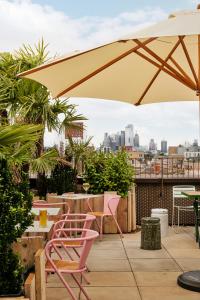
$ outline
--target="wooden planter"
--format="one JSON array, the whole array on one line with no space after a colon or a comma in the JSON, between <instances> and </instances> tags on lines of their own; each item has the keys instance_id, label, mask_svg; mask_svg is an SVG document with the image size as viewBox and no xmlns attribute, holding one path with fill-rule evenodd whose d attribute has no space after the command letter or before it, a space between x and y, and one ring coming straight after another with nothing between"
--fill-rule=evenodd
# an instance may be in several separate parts
<instances>
[{"instance_id":1,"label":"wooden planter","mask_svg":"<svg viewBox=\"0 0 200 300\"><path fill-rule=\"evenodd\" d=\"M128 196L125 198L121 198L118 206L117 215L117 219L120 226L122 230L122 232L126 233L131 232L136 230L136 208L135 193L135 189L134 186L132 190L128 192ZM117 228L115 223L112 217L106 217L104 221L104 233L117 233ZM103 195L98 196L100 197L96 197L92 199L90 199L90 203L92 207L93 211L102 211L103 209ZM87 213L88 209L87 204L85 200L81 200L77 202L76 203L77 212L79 213ZM54 203L58 201L58 199L52 197L56 194L48 194L47 200L50 204L50 202L54 202ZM72 214L74 211L74 201L71 200L69 204L71 209ZM97 229L94 223L93 229ZM59 198L59 203L61 201Z\"/></svg>"},{"instance_id":2,"label":"wooden planter","mask_svg":"<svg viewBox=\"0 0 200 300\"><path fill-rule=\"evenodd\" d=\"M35 257L35 273L30 273L25 283L24 287L25 291L25 296L29 298L27 299L34 300L46 300L46 288L45 269L45 254L43 249L39 249L36 254Z\"/></svg>"},{"instance_id":3,"label":"wooden planter","mask_svg":"<svg viewBox=\"0 0 200 300\"><path fill-rule=\"evenodd\" d=\"M11 300L19 300L23 299L30 300L46 300L46 291L45 268L45 256L43 248L44 245L42 237L38 236L33 237L23 237L13 244L13 248L14 252L20 255L23 266L28 269L35 265L35 273L30 273L26 280L24 285L25 297L11 298L0 298L0 299Z\"/></svg>"}]
</instances>

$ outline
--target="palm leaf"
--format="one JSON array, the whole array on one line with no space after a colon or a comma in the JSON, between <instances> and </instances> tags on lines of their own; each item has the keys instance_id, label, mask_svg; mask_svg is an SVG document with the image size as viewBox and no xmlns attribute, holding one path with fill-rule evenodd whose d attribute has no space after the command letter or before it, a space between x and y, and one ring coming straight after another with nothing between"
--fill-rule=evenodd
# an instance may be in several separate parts
<instances>
[{"instance_id":1,"label":"palm leaf","mask_svg":"<svg viewBox=\"0 0 200 300\"><path fill-rule=\"evenodd\" d=\"M0 152L2 147L6 147L13 144L21 142L21 143L28 142L34 142L38 140L41 135L41 131L42 127L41 125L10 125L8 126L0 126Z\"/></svg>"}]
</instances>

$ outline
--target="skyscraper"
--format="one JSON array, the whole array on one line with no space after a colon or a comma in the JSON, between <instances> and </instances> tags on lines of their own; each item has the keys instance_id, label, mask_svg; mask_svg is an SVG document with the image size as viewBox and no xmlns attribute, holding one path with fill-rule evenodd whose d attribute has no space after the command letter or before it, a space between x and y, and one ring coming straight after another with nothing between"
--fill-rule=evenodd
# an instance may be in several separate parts
<instances>
[{"instance_id":1,"label":"skyscraper","mask_svg":"<svg viewBox=\"0 0 200 300\"><path fill-rule=\"evenodd\" d=\"M155 151L156 149L156 145L153 138L152 140L151 138L149 145L149 151Z\"/></svg>"},{"instance_id":2,"label":"skyscraper","mask_svg":"<svg viewBox=\"0 0 200 300\"><path fill-rule=\"evenodd\" d=\"M126 126L125 129L125 146L134 146L134 137L133 126L134 125L130 124Z\"/></svg>"},{"instance_id":3,"label":"skyscraper","mask_svg":"<svg viewBox=\"0 0 200 300\"><path fill-rule=\"evenodd\" d=\"M163 153L167 153L167 141L166 140L162 140L161 143L161 152Z\"/></svg>"},{"instance_id":4,"label":"skyscraper","mask_svg":"<svg viewBox=\"0 0 200 300\"><path fill-rule=\"evenodd\" d=\"M137 132L134 137L134 147L138 148L139 146L139 136Z\"/></svg>"},{"instance_id":5,"label":"skyscraper","mask_svg":"<svg viewBox=\"0 0 200 300\"><path fill-rule=\"evenodd\" d=\"M124 147L125 145L125 131L121 131L121 147Z\"/></svg>"}]
</instances>

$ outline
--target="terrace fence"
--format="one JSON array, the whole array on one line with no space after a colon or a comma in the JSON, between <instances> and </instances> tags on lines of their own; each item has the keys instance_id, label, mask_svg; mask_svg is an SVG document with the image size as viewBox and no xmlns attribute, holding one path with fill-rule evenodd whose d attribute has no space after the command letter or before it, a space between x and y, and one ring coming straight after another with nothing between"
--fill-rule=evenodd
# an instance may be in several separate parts
<instances>
[{"instance_id":1,"label":"terrace fence","mask_svg":"<svg viewBox=\"0 0 200 300\"><path fill-rule=\"evenodd\" d=\"M135 169L135 184L136 202L136 206L137 224L141 225L141 218L146 217L151 215L151 208L164 208L168 209L169 217L169 224L171 224L172 212L172 199L173 201L172 187L175 185L195 185L196 190L200 190L200 158L192 159L188 160L173 158L159 157L149 162L135 161L133 165ZM180 220L181 224L188 225L194 225L194 212L182 212L180 216ZM192 205L191 201L185 199L184 202L187 205Z\"/></svg>"}]
</instances>

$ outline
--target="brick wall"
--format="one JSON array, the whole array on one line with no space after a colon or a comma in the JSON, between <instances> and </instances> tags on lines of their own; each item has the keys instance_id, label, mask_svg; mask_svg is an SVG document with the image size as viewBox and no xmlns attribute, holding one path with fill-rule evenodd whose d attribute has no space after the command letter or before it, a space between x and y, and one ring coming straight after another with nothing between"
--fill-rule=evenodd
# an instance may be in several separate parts
<instances>
[{"instance_id":1,"label":"brick wall","mask_svg":"<svg viewBox=\"0 0 200 300\"><path fill-rule=\"evenodd\" d=\"M200 179L182 179L172 180L164 179L162 184L162 179L135 179L136 186L136 190L137 220L137 224L140 225L142 217L150 216L152 208L164 208L168 209L169 213L169 224L171 224L172 212L172 187L175 185L184 185L188 184L191 185L195 185L196 190L200 190ZM180 223L187 225L194 225L194 212L180 212ZM188 205L192 205L191 201L185 200Z\"/></svg>"}]
</instances>

